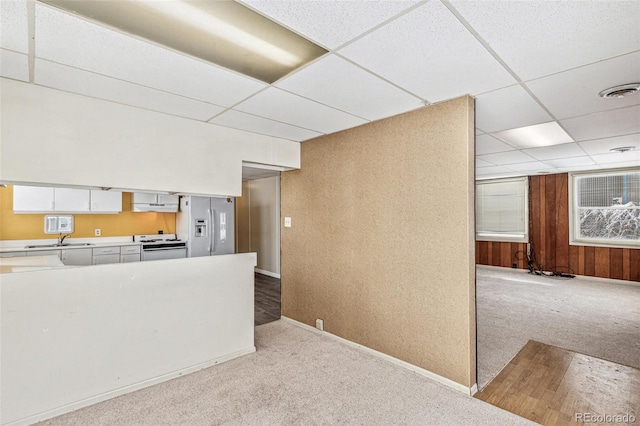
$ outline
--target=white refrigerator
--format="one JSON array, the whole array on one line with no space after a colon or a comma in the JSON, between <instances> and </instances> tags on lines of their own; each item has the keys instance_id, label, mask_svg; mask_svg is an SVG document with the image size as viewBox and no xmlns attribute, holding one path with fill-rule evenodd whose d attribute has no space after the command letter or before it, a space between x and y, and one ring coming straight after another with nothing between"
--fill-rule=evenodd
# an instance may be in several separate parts
<instances>
[{"instance_id":1,"label":"white refrigerator","mask_svg":"<svg viewBox=\"0 0 640 426\"><path fill-rule=\"evenodd\" d=\"M225 198L190 196L181 197L179 211L176 216L176 237L187 242L187 257L197 257L235 253L235 198Z\"/></svg>"}]
</instances>

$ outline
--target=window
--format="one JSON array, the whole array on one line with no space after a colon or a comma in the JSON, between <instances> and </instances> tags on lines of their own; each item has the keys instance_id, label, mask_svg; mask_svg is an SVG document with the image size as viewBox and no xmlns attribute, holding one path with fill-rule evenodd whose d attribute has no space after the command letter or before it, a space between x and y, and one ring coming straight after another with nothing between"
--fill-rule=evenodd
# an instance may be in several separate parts
<instances>
[{"instance_id":1,"label":"window","mask_svg":"<svg viewBox=\"0 0 640 426\"><path fill-rule=\"evenodd\" d=\"M488 241L528 242L528 177L523 178L479 181L476 184L476 239Z\"/></svg>"},{"instance_id":2,"label":"window","mask_svg":"<svg viewBox=\"0 0 640 426\"><path fill-rule=\"evenodd\" d=\"M570 188L572 192L570 212L571 243L578 245L640 246L640 169L584 174L571 174L571 184Z\"/></svg>"}]
</instances>

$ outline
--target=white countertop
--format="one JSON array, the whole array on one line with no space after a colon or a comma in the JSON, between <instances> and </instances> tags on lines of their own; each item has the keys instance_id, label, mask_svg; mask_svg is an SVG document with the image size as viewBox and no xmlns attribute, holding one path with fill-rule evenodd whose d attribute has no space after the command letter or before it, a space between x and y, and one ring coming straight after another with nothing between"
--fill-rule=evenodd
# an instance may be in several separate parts
<instances>
[{"instance_id":1,"label":"white countertop","mask_svg":"<svg viewBox=\"0 0 640 426\"><path fill-rule=\"evenodd\" d=\"M42 245L49 245L57 243L57 238L53 239L27 240L8 240L0 241L0 253L19 251L18 252L51 250L92 248L137 245L141 244L138 242L133 242L130 235L125 237L113 237L91 238L65 238L64 243L76 244L81 243L87 243L91 245L70 245L54 247L47 247L27 248L27 246Z\"/></svg>"},{"instance_id":2,"label":"white countertop","mask_svg":"<svg viewBox=\"0 0 640 426\"><path fill-rule=\"evenodd\" d=\"M37 256L4 258L0 258L0 274L35 271L40 270L69 267L62 263L58 256L52 255L46 256Z\"/></svg>"}]
</instances>

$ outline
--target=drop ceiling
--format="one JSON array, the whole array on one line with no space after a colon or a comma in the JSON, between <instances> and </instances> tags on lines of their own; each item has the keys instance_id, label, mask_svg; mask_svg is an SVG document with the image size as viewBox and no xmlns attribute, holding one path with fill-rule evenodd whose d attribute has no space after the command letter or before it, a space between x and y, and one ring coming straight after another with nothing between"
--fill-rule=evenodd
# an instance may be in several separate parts
<instances>
[{"instance_id":1,"label":"drop ceiling","mask_svg":"<svg viewBox=\"0 0 640 426\"><path fill-rule=\"evenodd\" d=\"M603 99L596 94L607 87L640 81L640 1L599 2L497 1L346 1L244 0L246 6L327 49L328 53L271 85L40 3L23 0L2 0L0 4L0 74L4 77L159 112L300 142L467 94L476 97L476 172L479 179L534 174L640 166L640 94L620 99ZM540 147L500 140L505 130L553 122L569 134L570 142ZM611 148L634 145L637 149L623 153L612 153Z\"/></svg>"}]
</instances>

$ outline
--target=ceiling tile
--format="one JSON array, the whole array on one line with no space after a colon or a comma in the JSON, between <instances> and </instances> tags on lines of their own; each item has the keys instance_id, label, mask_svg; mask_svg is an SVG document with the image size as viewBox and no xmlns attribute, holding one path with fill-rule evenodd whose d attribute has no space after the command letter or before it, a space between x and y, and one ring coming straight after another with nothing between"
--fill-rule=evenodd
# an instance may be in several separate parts
<instances>
[{"instance_id":1,"label":"ceiling tile","mask_svg":"<svg viewBox=\"0 0 640 426\"><path fill-rule=\"evenodd\" d=\"M520 85L516 85L480 95L476 97L476 126L489 133L509 129L537 124L550 121L552 118Z\"/></svg>"},{"instance_id":2,"label":"ceiling tile","mask_svg":"<svg viewBox=\"0 0 640 426\"><path fill-rule=\"evenodd\" d=\"M223 106L230 106L264 88L265 84L138 39L100 26L42 5L36 3L36 57L86 70L176 94Z\"/></svg>"},{"instance_id":3,"label":"ceiling tile","mask_svg":"<svg viewBox=\"0 0 640 426\"><path fill-rule=\"evenodd\" d=\"M366 120L360 118L273 87L271 87L236 106L234 109L289 124L323 133L330 133L364 124Z\"/></svg>"},{"instance_id":4,"label":"ceiling tile","mask_svg":"<svg viewBox=\"0 0 640 426\"><path fill-rule=\"evenodd\" d=\"M478 158L487 161L497 165L504 165L520 163L524 163L533 162L534 159L520 151L512 151L506 152L483 155Z\"/></svg>"},{"instance_id":5,"label":"ceiling tile","mask_svg":"<svg viewBox=\"0 0 640 426\"><path fill-rule=\"evenodd\" d=\"M334 55L328 55L300 71L278 82L276 86L311 99L364 118L374 120L394 115L421 107L423 103L420 99L394 86L345 60Z\"/></svg>"},{"instance_id":6,"label":"ceiling tile","mask_svg":"<svg viewBox=\"0 0 640 426\"><path fill-rule=\"evenodd\" d=\"M507 151L511 151L515 150L515 148L497 139L492 136L483 134L476 136L476 155L488 154Z\"/></svg>"},{"instance_id":7,"label":"ceiling tile","mask_svg":"<svg viewBox=\"0 0 640 426\"><path fill-rule=\"evenodd\" d=\"M515 80L488 52L440 1L430 1L360 39L338 52L343 55L366 67L375 73L432 102L440 101L464 95L481 93L514 84Z\"/></svg>"},{"instance_id":8,"label":"ceiling tile","mask_svg":"<svg viewBox=\"0 0 640 426\"><path fill-rule=\"evenodd\" d=\"M204 121L223 111L223 107L210 104L112 78L39 59L36 58L34 75L36 84L87 96L178 116Z\"/></svg>"},{"instance_id":9,"label":"ceiling tile","mask_svg":"<svg viewBox=\"0 0 640 426\"><path fill-rule=\"evenodd\" d=\"M558 167L557 170L559 173L564 172L579 172L593 170L599 170L603 167L597 164L589 164L591 165L572 166L562 167Z\"/></svg>"},{"instance_id":10,"label":"ceiling tile","mask_svg":"<svg viewBox=\"0 0 640 426\"><path fill-rule=\"evenodd\" d=\"M2 0L0 3L0 47L22 53L28 54L29 50L28 16L27 13L27 0Z\"/></svg>"},{"instance_id":11,"label":"ceiling tile","mask_svg":"<svg viewBox=\"0 0 640 426\"><path fill-rule=\"evenodd\" d=\"M531 90L558 119L574 117L591 113L640 104L640 95L630 96L620 99L609 99L598 96L599 92L610 87L633 82L640 82L640 51L631 54L622 56L525 83Z\"/></svg>"},{"instance_id":12,"label":"ceiling tile","mask_svg":"<svg viewBox=\"0 0 640 426\"><path fill-rule=\"evenodd\" d=\"M476 128L475 134L478 135L485 134L483 133L486 133L478 128Z\"/></svg>"},{"instance_id":13,"label":"ceiling tile","mask_svg":"<svg viewBox=\"0 0 640 426\"><path fill-rule=\"evenodd\" d=\"M27 82L29 81L29 63L27 54L18 53L0 48L0 76Z\"/></svg>"},{"instance_id":14,"label":"ceiling tile","mask_svg":"<svg viewBox=\"0 0 640 426\"><path fill-rule=\"evenodd\" d=\"M608 154L612 148L632 146L639 150L640 150L640 133L610 138L585 141L578 143L586 153L590 155L597 154Z\"/></svg>"},{"instance_id":15,"label":"ceiling tile","mask_svg":"<svg viewBox=\"0 0 640 426\"><path fill-rule=\"evenodd\" d=\"M585 152L575 143L568 143L564 144L528 149L524 149L523 152L538 160L542 160L559 159L563 158L584 156Z\"/></svg>"},{"instance_id":16,"label":"ceiling tile","mask_svg":"<svg viewBox=\"0 0 640 426\"><path fill-rule=\"evenodd\" d=\"M634 51L640 46L640 26L637 21L640 14L640 2L634 1L489 1L482 2L459 0L452 0L452 4L481 36L520 78L528 80Z\"/></svg>"},{"instance_id":17,"label":"ceiling tile","mask_svg":"<svg viewBox=\"0 0 640 426\"><path fill-rule=\"evenodd\" d=\"M534 161L532 162L522 163L506 166L504 166L511 170L521 172L527 172L548 171L553 168L548 165L538 161Z\"/></svg>"},{"instance_id":18,"label":"ceiling tile","mask_svg":"<svg viewBox=\"0 0 640 426\"><path fill-rule=\"evenodd\" d=\"M209 121L212 123L220 125L267 135L296 141L300 141L323 135L322 133L316 132L256 116L233 110L229 110Z\"/></svg>"},{"instance_id":19,"label":"ceiling tile","mask_svg":"<svg viewBox=\"0 0 640 426\"><path fill-rule=\"evenodd\" d=\"M281 0L277 1L267 0L240 0L254 9L318 43L333 49L358 36L415 4L418 0L398 1L301 1Z\"/></svg>"},{"instance_id":20,"label":"ceiling tile","mask_svg":"<svg viewBox=\"0 0 640 426\"><path fill-rule=\"evenodd\" d=\"M628 161L630 162L610 163L603 164L599 167L602 169L607 169L628 168L638 168L638 162L636 161Z\"/></svg>"},{"instance_id":21,"label":"ceiling tile","mask_svg":"<svg viewBox=\"0 0 640 426\"><path fill-rule=\"evenodd\" d=\"M561 168L571 167L586 166L596 164L590 157L586 156L581 156L579 157L573 157L561 159L546 160L545 163L552 167Z\"/></svg>"},{"instance_id":22,"label":"ceiling tile","mask_svg":"<svg viewBox=\"0 0 640 426\"><path fill-rule=\"evenodd\" d=\"M640 150L635 150L622 153L616 152L604 154L592 155L591 157L597 164L620 163L634 163L636 167L640 167Z\"/></svg>"},{"instance_id":23,"label":"ceiling tile","mask_svg":"<svg viewBox=\"0 0 640 426\"><path fill-rule=\"evenodd\" d=\"M494 166L494 164L478 158L476 158L475 163L476 168L489 167Z\"/></svg>"},{"instance_id":24,"label":"ceiling tile","mask_svg":"<svg viewBox=\"0 0 640 426\"><path fill-rule=\"evenodd\" d=\"M476 174L480 176L488 175L492 175L500 173L512 173L512 170L509 169L505 167L499 166L491 166L493 167L488 167L480 168L476 170Z\"/></svg>"},{"instance_id":25,"label":"ceiling tile","mask_svg":"<svg viewBox=\"0 0 640 426\"><path fill-rule=\"evenodd\" d=\"M640 132L640 105L613 110L562 120L560 122L563 126L573 137L576 141L580 141L625 135Z\"/></svg>"}]
</instances>

